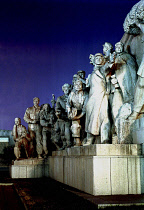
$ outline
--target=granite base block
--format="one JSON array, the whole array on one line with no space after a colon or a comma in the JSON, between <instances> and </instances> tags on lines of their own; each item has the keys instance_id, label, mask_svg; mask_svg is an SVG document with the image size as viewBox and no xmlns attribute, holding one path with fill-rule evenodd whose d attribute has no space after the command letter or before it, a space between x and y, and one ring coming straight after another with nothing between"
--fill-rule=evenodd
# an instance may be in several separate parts
<instances>
[{"instance_id":1,"label":"granite base block","mask_svg":"<svg viewBox=\"0 0 144 210\"><path fill-rule=\"evenodd\" d=\"M49 157L49 176L54 179L68 185L76 188L90 194L95 195L107 195L140 194L144 192L144 159L142 149L142 145L134 144L125 144L121 145L117 144L113 145L106 145L99 144L82 147L78 147L68 148L66 153L57 153L52 154L52 157Z\"/></svg>"},{"instance_id":2,"label":"granite base block","mask_svg":"<svg viewBox=\"0 0 144 210\"><path fill-rule=\"evenodd\" d=\"M11 165L10 170L11 178L35 178L48 177L49 175L49 168L48 161L44 159L39 159L35 158L33 159L28 159L18 160L14 161L13 165Z\"/></svg>"},{"instance_id":3,"label":"granite base block","mask_svg":"<svg viewBox=\"0 0 144 210\"><path fill-rule=\"evenodd\" d=\"M139 194L143 193L144 187L144 183L142 170L144 165L144 156L109 156L105 157L101 156L72 156L66 157L49 157L49 168L51 172L49 174L51 178L78 189L90 194L95 195L108 195ZM55 166L54 163L58 163Z\"/></svg>"},{"instance_id":4,"label":"granite base block","mask_svg":"<svg viewBox=\"0 0 144 210\"><path fill-rule=\"evenodd\" d=\"M54 151L52 154L52 156L84 156L88 155L95 156L107 156L112 155L110 156L125 155L123 156L132 155L141 155L142 153L142 144L95 144L87 146L73 147L60 151Z\"/></svg>"}]
</instances>

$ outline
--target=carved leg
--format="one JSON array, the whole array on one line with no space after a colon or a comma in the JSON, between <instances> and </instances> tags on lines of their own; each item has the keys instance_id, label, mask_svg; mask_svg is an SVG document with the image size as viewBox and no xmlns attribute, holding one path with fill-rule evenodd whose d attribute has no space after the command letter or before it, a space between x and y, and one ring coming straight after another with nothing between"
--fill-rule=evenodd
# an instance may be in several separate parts
<instances>
[{"instance_id":1,"label":"carved leg","mask_svg":"<svg viewBox=\"0 0 144 210\"><path fill-rule=\"evenodd\" d=\"M79 137L76 137L74 138L76 143L75 146L81 146L81 142Z\"/></svg>"},{"instance_id":2,"label":"carved leg","mask_svg":"<svg viewBox=\"0 0 144 210\"><path fill-rule=\"evenodd\" d=\"M39 128L37 128L36 133L36 148L38 156L38 158L41 158L43 147L42 142L42 138L41 133Z\"/></svg>"},{"instance_id":3,"label":"carved leg","mask_svg":"<svg viewBox=\"0 0 144 210\"><path fill-rule=\"evenodd\" d=\"M93 134L89 133L87 133L87 139L86 143L83 144L83 146L85 146L93 144L93 142L95 138L95 136Z\"/></svg>"},{"instance_id":4,"label":"carved leg","mask_svg":"<svg viewBox=\"0 0 144 210\"><path fill-rule=\"evenodd\" d=\"M48 155L47 142L47 133L43 131L43 149L46 157L47 154Z\"/></svg>"},{"instance_id":5,"label":"carved leg","mask_svg":"<svg viewBox=\"0 0 144 210\"><path fill-rule=\"evenodd\" d=\"M66 143L66 147L71 147L72 143L71 142L71 135L70 126L70 122L65 122L65 133Z\"/></svg>"},{"instance_id":6,"label":"carved leg","mask_svg":"<svg viewBox=\"0 0 144 210\"><path fill-rule=\"evenodd\" d=\"M16 157L17 161L20 157L20 150L17 146L15 147L14 148L14 153Z\"/></svg>"},{"instance_id":7,"label":"carved leg","mask_svg":"<svg viewBox=\"0 0 144 210\"><path fill-rule=\"evenodd\" d=\"M110 142L110 123L108 118L105 118L101 126L101 143L104 144L109 144Z\"/></svg>"},{"instance_id":8,"label":"carved leg","mask_svg":"<svg viewBox=\"0 0 144 210\"><path fill-rule=\"evenodd\" d=\"M74 146L80 146L81 145L80 136L80 128L81 130L80 120L76 120L78 121L72 121L72 126L71 127L72 133L72 137L74 137L74 142L76 142L76 145Z\"/></svg>"}]
</instances>

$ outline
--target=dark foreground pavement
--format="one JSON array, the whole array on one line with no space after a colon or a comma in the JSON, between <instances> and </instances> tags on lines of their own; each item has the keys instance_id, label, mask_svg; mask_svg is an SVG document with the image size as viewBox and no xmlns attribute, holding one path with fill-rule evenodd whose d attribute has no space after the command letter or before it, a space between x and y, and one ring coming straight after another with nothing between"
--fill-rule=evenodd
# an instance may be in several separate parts
<instances>
[{"instance_id":1,"label":"dark foreground pavement","mask_svg":"<svg viewBox=\"0 0 144 210\"><path fill-rule=\"evenodd\" d=\"M144 209L144 195L139 195L105 196L93 196L82 192L75 189L62 184L49 178L33 179L14 179L6 178L0 180L1 183L13 183L13 185L6 185L8 187L2 190L2 186L0 186L0 196L3 196L3 199L7 201L5 204L6 206L3 205L0 209L25 209L40 209L62 210L71 209L76 209L74 210L83 209L98 209L102 208L109 209ZM7 202L9 202L9 206L7 207ZM0 203L2 203L2 199L0 199ZM13 194L12 191L12 186L13 188ZM11 186L11 189L8 188ZM15 204L17 205L15 208ZM132 204L132 206L128 206ZM17 196L16 194L17 191Z\"/></svg>"},{"instance_id":2,"label":"dark foreground pavement","mask_svg":"<svg viewBox=\"0 0 144 210\"><path fill-rule=\"evenodd\" d=\"M0 168L0 210L9 210L14 209L12 210L35 209L64 210L70 210L74 209L75 210L98 209L102 208L107 209L113 209L117 210L122 209L129 209L127 210L137 209L144 210L144 195L125 195L103 196L93 196L68 186L67 186L49 178L31 179L13 179L9 178L8 171L2 170Z\"/></svg>"}]
</instances>

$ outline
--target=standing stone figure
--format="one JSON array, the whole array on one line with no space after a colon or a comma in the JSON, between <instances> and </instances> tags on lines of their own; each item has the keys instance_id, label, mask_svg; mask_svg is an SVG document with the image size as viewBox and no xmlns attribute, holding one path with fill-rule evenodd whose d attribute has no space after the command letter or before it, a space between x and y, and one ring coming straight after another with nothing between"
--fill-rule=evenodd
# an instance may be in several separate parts
<instances>
[{"instance_id":1,"label":"standing stone figure","mask_svg":"<svg viewBox=\"0 0 144 210\"><path fill-rule=\"evenodd\" d=\"M33 104L35 104L31 107L26 109L26 111L24 115L24 119L28 124L28 130L30 134L30 137L32 138L34 145L36 140L36 151L38 155L38 158L43 158L41 157L42 153L42 139L41 130L39 114L40 110L39 101L40 101L38 97L35 97L33 100Z\"/></svg>"},{"instance_id":2,"label":"standing stone figure","mask_svg":"<svg viewBox=\"0 0 144 210\"><path fill-rule=\"evenodd\" d=\"M133 103L136 83L137 78L136 73L136 63L134 58L129 54L125 52L124 53L124 48L123 43L119 42L115 44L115 59L113 67L113 73L111 77L111 82L113 86L113 93L112 104L111 102L113 120L115 125L116 131L118 138L118 143L132 143L132 136L130 135L131 131L130 130L131 122L126 120L126 119L132 110Z\"/></svg>"},{"instance_id":3,"label":"standing stone figure","mask_svg":"<svg viewBox=\"0 0 144 210\"><path fill-rule=\"evenodd\" d=\"M57 108L55 112L55 114L57 118L56 122L55 122L52 134L52 141L55 145L58 150L62 150L66 148L67 147L71 147L70 146L70 145L68 146L67 143L67 136L64 134L66 134L65 131L65 121L62 119L61 114L61 109L59 109Z\"/></svg>"},{"instance_id":4,"label":"standing stone figure","mask_svg":"<svg viewBox=\"0 0 144 210\"><path fill-rule=\"evenodd\" d=\"M71 130L70 132L71 121L72 120L68 119L66 107L67 102L69 94L71 90L71 86L67 83L62 86L62 89L64 93L65 94L57 98L55 110L56 110L58 119L57 121L61 121L61 122L64 126L64 134L65 138L64 138L62 150L63 149L66 147L71 147L72 143L71 142Z\"/></svg>"},{"instance_id":5,"label":"standing stone figure","mask_svg":"<svg viewBox=\"0 0 144 210\"><path fill-rule=\"evenodd\" d=\"M105 56L104 55L105 61L105 69L107 70L106 74L107 72L106 76L107 90L107 94L111 94L111 91L112 93L111 83L110 79L112 72L110 67L112 67L113 65L110 66L110 62L112 64L113 64L115 55L115 53L113 53L113 47L111 43L105 42L105 44L103 46L103 52ZM111 101L111 95L110 95L109 99L110 98Z\"/></svg>"},{"instance_id":6,"label":"standing stone figure","mask_svg":"<svg viewBox=\"0 0 144 210\"><path fill-rule=\"evenodd\" d=\"M86 84L85 71L81 70L80 69L77 73L78 77L78 79L82 81L83 85L83 90L86 90Z\"/></svg>"},{"instance_id":7,"label":"standing stone figure","mask_svg":"<svg viewBox=\"0 0 144 210\"><path fill-rule=\"evenodd\" d=\"M55 99L55 95L53 93L52 95L52 99L51 102L53 111L54 110L56 101Z\"/></svg>"},{"instance_id":8,"label":"standing stone figure","mask_svg":"<svg viewBox=\"0 0 144 210\"><path fill-rule=\"evenodd\" d=\"M29 156L29 144L31 140L30 136L27 133L26 127L22 125L21 124L21 119L19 118L15 118L15 125L13 126L12 135L15 142L14 153L16 157L17 161L21 156L21 148L23 145L25 152L27 159Z\"/></svg>"},{"instance_id":9,"label":"standing stone figure","mask_svg":"<svg viewBox=\"0 0 144 210\"><path fill-rule=\"evenodd\" d=\"M50 105L48 104L44 104L42 110L40 112L40 123L42 127L42 138L43 142L42 146L43 144L44 157L46 158L48 154L48 141L50 141L51 137L51 130L53 126L53 118L50 113L51 109Z\"/></svg>"},{"instance_id":10,"label":"standing stone figure","mask_svg":"<svg viewBox=\"0 0 144 210\"><path fill-rule=\"evenodd\" d=\"M83 91L83 84L81 80L76 80L74 83L74 87L70 94L69 95L67 103L67 106L68 118L72 120L72 124L71 128L72 132L72 136L74 137L74 141L76 144L76 146L80 146L81 145L80 136L81 138L80 134L81 126L84 127L83 124L85 121L85 116L84 116L86 112L86 106L88 99L88 93L85 91Z\"/></svg>"},{"instance_id":11,"label":"standing stone figure","mask_svg":"<svg viewBox=\"0 0 144 210\"><path fill-rule=\"evenodd\" d=\"M103 52L105 56L104 57L106 61L109 61L110 60L110 56L113 52L113 47L111 43L105 42L105 44L103 46Z\"/></svg>"},{"instance_id":12,"label":"standing stone figure","mask_svg":"<svg viewBox=\"0 0 144 210\"><path fill-rule=\"evenodd\" d=\"M102 54L101 53L97 53L93 58L93 62L92 59L92 55L90 55L90 59L93 64L95 65L94 68L93 72L88 76L87 80L86 85L90 87L89 97L86 108L86 124L85 129L87 133L87 142L83 145L87 145L92 144L95 139L95 137L101 134L101 143L109 143L110 141L110 122L108 112L108 95L106 94L107 86L104 69L102 68L104 64L104 58Z\"/></svg>"},{"instance_id":13,"label":"standing stone figure","mask_svg":"<svg viewBox=\"0 0 144 210\"><path fill-rule=\"evenodd\" d=\"M137 78L136 73L136 68L137 68L135 60L131 55L125 52L124 53L124 48L123 43L119 42L115 44L115 53L116 51L115 64L114 68L115 74L117 79L122 93L123 103L130 103L133 101L135 90L136 82Z\"/></svg>"}]
</instances>

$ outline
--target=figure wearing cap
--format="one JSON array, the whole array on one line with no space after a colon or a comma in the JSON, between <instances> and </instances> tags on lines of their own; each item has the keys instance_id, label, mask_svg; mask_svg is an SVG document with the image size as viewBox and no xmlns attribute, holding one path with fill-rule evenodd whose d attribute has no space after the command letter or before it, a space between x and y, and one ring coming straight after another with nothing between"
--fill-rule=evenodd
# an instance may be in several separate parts
<instances>
[{"instance_id":1,"label":"figure wearing cap","mask_svg":"<svg viewBox=\"0 0 144 210\"><path fill-rule=\"evenodd\" d=\"M63 125L64 129L62 129L64 134L63 134L64 136L63 141L63 145L61 149L65 149L67 147L71 147L72 143L71 142L71 130L70 132L71 121L68 119L67 114L66 106L69 94L71 90L71 86L69 84L65 83L62 87L62 89L64 93L65 94L57 98L55 110L56 110L58 121L62 121L61 122ZM58 125L58 122L57 123Z\"/></svg>"},{"instance_id":2,"label":"figure wearing cap","mask_svg":"<svg viewBox=\"0 0 144 210\"><path fill-rule=\"evenodd\" d=\"M85 144L83 145L88 145L93 143L96 137L97 136L101 135L101 143L109 143L110 141L110 122L108 112L108 107L109 109L108 102L108 96L106 93L106 85L105 70L103 67L105 60L102 54L100 53L96 53L92 59L92 55L90 55L90 63L93 63L94 67L94 68L93 72L89 75L86 81L86 85L90 88L89 97L86 108L86 124L87 140Z\"/></svg>"}]
</instances>

